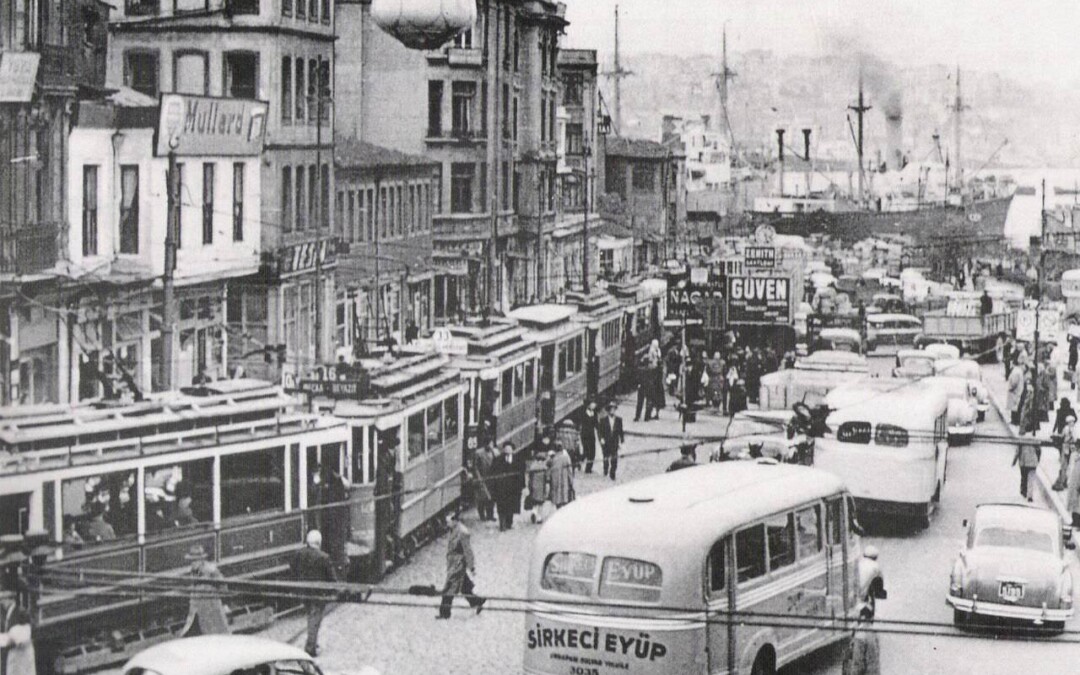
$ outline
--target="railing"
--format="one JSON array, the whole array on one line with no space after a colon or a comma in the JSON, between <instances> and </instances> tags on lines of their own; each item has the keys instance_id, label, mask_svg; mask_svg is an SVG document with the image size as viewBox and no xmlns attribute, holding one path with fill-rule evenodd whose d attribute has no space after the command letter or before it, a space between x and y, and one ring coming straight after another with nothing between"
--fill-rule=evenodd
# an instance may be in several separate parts
<instances>
[{"instance_id":1,"label":"railing","mask_svg":"<svg viewBox=\"0 0 1080 675\"><path fill-rule=\"evenodd\" d=\"M9 274L30 274L43 271L54 266L57 261L57 241L60 228L59 223L38 223L17 227L4 223L0 223L0 273Z\"/></svg>"}]
</instances>

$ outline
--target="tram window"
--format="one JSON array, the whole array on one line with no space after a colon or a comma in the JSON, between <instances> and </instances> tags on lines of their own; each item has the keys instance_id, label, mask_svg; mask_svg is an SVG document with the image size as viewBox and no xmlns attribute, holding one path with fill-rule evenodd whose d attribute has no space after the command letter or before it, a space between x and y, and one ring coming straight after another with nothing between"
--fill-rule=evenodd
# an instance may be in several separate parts
<instances>
[{"instance_id":1,"label":"tram window","mask_svg":"<svg viewBox=\"0 0 1080 675\"><path fill-rule=\"evenodd\" d=\"M135 472L131 470L91 476L63 481L61 486L62 518L65 544L75 547L97 544L135 536L137 525L137 505L135 501Z\"/></svg>"},{"instance_id":2,"label":"tram window","mask_svg":"<svg viewBox=\"0 0 1080 675\"><path fill-rule=\"evenodd\" d=\"M427 446L429 450L442 445L443 441L442 408L442 404L437 404L427 408Z\"/></svg>"},{"instance_id":3,"label":"tram window","mask_svg":"<svg viewBox=\"0 0 1080 675\"><path fill-rule=\"evenodd\" d=\"M425 451L424 440L425 442L424 417L424 412L419 412L408 417L408 458L410 461L423 455Z\"/></svg>"},{"instance_id":4,"label":"tram window","mask_svg":"<svg viewBox=\"0 0 1080 675\"><path fill-rule=\"evenodd\" d=\"M445 400L443 404L444 408L443 416L444 416L445 441L449 442L457 439L459 432L459 424L458 399L456 395Z\"/></svg>"},{"instance_id":5,"label":"tram window","mask_svg":"<svg viewBox=\"0 0 1080 675\"><path fill-rule=\"evenodd\" d=\"M511 368L507 368L502 374L501 379L501 405L505 408L510 406L513 401L513 372Z\"/></svg>"},{"instance_id":6,"label":"tram window","mask_svg":"<svg viewBox=\"0 0 1080 675\"><path fill-rule=\"evenodd\" d=\"M736 561L738 568L738 581L743 582L763 576L766 572L766 538L764 525L755 525L736 533L735 543L736 551Z\"/></svg>"},{"instance_id":7,"label":"tram window","mask_svg":"<svg viewBox=\"0 0 1080 675\"><path fill-rule=\"evenodd\" d=\"M566 380L568 371L568 343L563 343L558 346L558 382L560 383Z\"/></svg>"},{"instance_id":8,"label":"tram window","mask_svg":"<svg viewBox=\"0 0 1080 675\"><path fill-rule=\"evenodd\" d=\"M709 554L708 564L709 584L709 588L712 593L723 592L726 586L726 580L727 574L725 556L725 551L728 540L724 539L714 544Z\"/></svg>"},{"instance_id":9,"label":"tram window","mask_svg":"<svg viewBox=\"0 0 1080 675\"><path fill-rule=\"evenodd\" d=\"M770 570L774 571L794 563L796 554L795 547L795 532L792 513L774 517L766 521L770 566Z\"/></svg>"},{"instance_id":10,"label":"tram window","mask_svg":"<svg viewBox=\"0 0 1080 675\"><path fill-rule=\"evenodd\" d=\"M515 400L521 400L524 396L524 369L523 364L519 364L514 367L514 396Z\"/></svg>"},{"instance_id":11,"label":"tram window","mask_svg":"<svg viewBox=\"0 0 1080 675\"><path fill-rule=\"evenodd\" d=\"M208 458L194 461L145 469L144 490L146 533L154 533L173 528L191 526L201 522L210 522L212 518L213 490L213 459Z\"/></svg>"},{"instance_id":12,"label":"tram window","mask_svg":"<svg viewBox=\"0 0 1080 675\"><path fill-rule=\"evenodd\" d=\"M526 396L534 393L535 389L535 360L529 359L524 365L524 387Z\"/></svg>"},{"instance_id":13,"label":"tram window","mask_svg":"<svg viewBox=\"0 0 1080 675\"><path fill-rule=\"evenodd\" d=\"M838 497L826 502L826 511L828 523L828 536L830 545L839 545L843 540L843 534L846 527L843 518L842 500Z\"/></svg>"},{"instance_id":14,"label":"tram window","mask_svg":"<svg viewBox=\"0 0 1080 675\"><path fill-rule=\"evenodd\" d=\"M301 481L295 479L300 473L300 460L301 448L300 444L291 444L289 451L290 474L293 478L290 485L291 497L291 504L293 509L300 508L300 489Z\"/></svg>"},{"instance_id":15,"label":"tram window","mask_svg":"<svg viewBox=\"0 0 1080 675\"><path fill-rule=\"evenodd\" d=\"M570 342L573 346L572 352L573 356L573 361L570 370L575 373L580 372L583 367L583 341L581 335Z\"/></svg>"},{"instance_id":16,"label":"tram window","mask_svg":"<svg viewBox=\"0 0 1080 675\"><path fill-rule=\"evenodd\" d=\"M256 451L222 456L220 462L221 483L220 490L222 519L264 512L280 511L284 509L284 446Z\"/></svg>"},{"instance_id":17,"label":"tram window","mask_svg":"<svg viewBox=\"0 0 1080 675\"><path fill-rule=\"evenodd\" d=\"M798 554L800 559L813 555L821 550L821 530L820 509L817 505L798 511L795 515Z\"/></svg>"}]
</instances>

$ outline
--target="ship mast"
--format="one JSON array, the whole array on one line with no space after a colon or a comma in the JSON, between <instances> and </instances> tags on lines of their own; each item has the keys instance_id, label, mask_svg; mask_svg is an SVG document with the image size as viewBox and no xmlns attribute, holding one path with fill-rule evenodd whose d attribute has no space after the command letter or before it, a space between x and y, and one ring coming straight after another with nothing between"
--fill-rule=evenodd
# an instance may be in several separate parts
<instances>
[{"instance_id":1,"label":"ship mast","mask_svg":"<svg viewBox=\"0 0 1080 675\"><path fill-rule=\"evenodd\" d=\"M855 112L857 119L856 148L858 163L858 201L860 205L864 203L865 195L864 154L864 116L872 107L865 104L862 67L860 65L858 87L858 100L856 105L848 107L851 111Z\"/></svg>"},{"instance_id":2,"label":"ship mast","mask_svg":"<svg viewBox=\"0 0 1080 675\"><path fill-rule=\"evenodd\" d=\"M620 52L619 8L617 4L615 7L615 31L614 54L614 69L606 74L614 80L614 118L613 123L614 131L617 136L621 136L621 115L622 111L621 100L621 80L633 74L631 71L623 69L621 65Z\"/></svg>"},{"instance_id":3,"label":"ship mast","mask_svg":"<svg viewBox=\"0 0 1080 675\"><path fill-rule=\"evenodd\" d=\"M956 84L955 101L951 109L954 114L954 143L953 162L955 166L955 182L962 200L964 195L965 188L963 172L961 148L962 142L962 120L963 112L966 108L963 102L961 90L961 75L959 66L956 68Z\"/></svg>"},{"instance_id":4,"label":"ship mast","mask_svg":"<svg viewBox=\"0 0 1080 675\"><path fill-rule=\"evenodd\" d=\"M728 66L726 31L726 22L725 22L722 35L722 49L720 69L715 75L718 94L719 109L717 113L717 128L728 135L730 144L734 148L734 140L728 110L729 95L728 82L735 77L735 73Z\"/></svg>"}]
</instances>

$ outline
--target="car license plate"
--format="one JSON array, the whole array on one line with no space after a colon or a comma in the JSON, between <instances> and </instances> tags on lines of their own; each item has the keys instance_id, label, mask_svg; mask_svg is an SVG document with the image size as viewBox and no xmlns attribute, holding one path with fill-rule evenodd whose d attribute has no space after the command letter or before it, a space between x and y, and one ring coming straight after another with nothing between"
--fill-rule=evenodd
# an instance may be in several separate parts
<instances>
[{"instance_id":1,"label":"car license plate","mask_svg":"<svg viewBox=\"0 0 1080 675\"><path fill-rule=\"evenodd\" d=\"M1024 598L1024 584L1013 582L1000 582L999 594L1002 599L1009 602L1017 602Z\"/></svg>"}]
</instances>

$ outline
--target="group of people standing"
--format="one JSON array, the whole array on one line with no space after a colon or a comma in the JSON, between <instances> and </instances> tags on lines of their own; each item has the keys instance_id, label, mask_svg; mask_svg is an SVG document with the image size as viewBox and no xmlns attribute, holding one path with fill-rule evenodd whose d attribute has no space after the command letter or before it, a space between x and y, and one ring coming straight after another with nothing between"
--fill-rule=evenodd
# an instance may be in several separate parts
<instances>
[{"instance_id":1,"label":"group of people standing","mask_svg":"<svg viewBox=\"0 0 1080 675\"><path fill-rule=\"evenodd\" d=\"M553 440L550 434L545 433L529 455L517 453L512 443L504 443L499 454L495 453L494 442L487 443L478 449L470 467L470 478L478 514L481 521L498 522L500 532L513 528L514 517L522 511L522 493L527 491L524 503L534 523L542 519L542 508L549 500L558 509L574 499L573 479L574 461L569 451Z\"/></svg>"}]
</instances>

